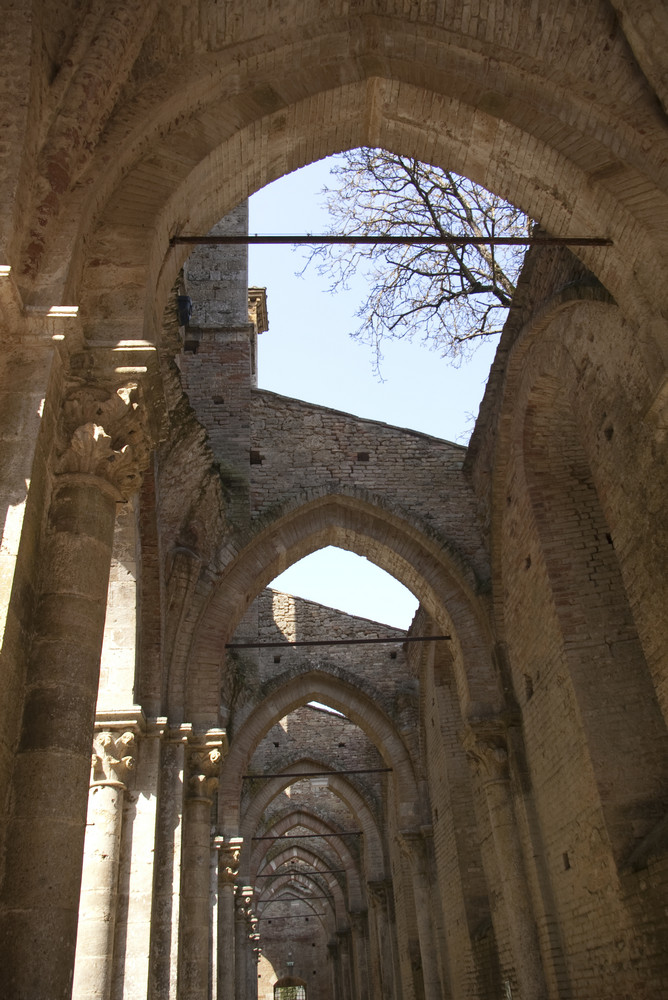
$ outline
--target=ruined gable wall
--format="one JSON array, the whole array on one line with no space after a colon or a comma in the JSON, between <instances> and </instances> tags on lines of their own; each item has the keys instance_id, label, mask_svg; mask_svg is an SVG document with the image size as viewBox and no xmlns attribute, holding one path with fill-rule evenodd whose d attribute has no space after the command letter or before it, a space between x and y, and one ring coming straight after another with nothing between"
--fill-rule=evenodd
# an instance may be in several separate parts
<instances>
[{"instance_id":1,"label":"ruined gable wall","mask_svg":"<svg viewBox=\"0 0 668 1000\"><path fill-rule=\"evenodd\" d=\"M267 696L283 682L297 674L313 669L322 670L353 684L372 696L376 704L387 714L414 752L418 753L417 734L418 721L417 682L407 669L405 649L399 643L390 645L383 644L277 648L232 651L245 676L246 688L235 707L234 729L241 725L252 705ZM232 641L275 642L391 636L404 637L404 631L271 589L266 589L258 597L241 623Z\"/></svg>"},{"instance_id":2,"label":"ruined gable wall","mask_svg":"<svg viewBox=\"0 0 668 1000\"><path fill-rule=\"evenodd\" d=\"M366 419L264 391L255 390L251 400L251 447L256 464L251 465L251 496L254 515L266 514L300 497L305 499L321 493L354 492L379 500L398 515L449 542L472 566L480 579L487 579L487 560L482 540L476 525L476 504L471 488L461 471L466 451L464 447L417 432Z\"/></svg>"}]
</instances>

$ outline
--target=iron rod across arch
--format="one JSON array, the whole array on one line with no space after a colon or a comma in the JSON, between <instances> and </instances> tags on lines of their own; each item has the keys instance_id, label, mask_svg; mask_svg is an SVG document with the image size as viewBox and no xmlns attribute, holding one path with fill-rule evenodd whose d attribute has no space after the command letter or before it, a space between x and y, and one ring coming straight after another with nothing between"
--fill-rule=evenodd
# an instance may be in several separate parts
<instances>
[{"instance_id":1,"label":"iron rod across arch","mask_svg":"<svg viewBox=\"0 0 668 1000\"><path fill-rule=\"evenodd\" d=\"M355 645L375 644L410 643L437 641L451 641L451 635L439 635L437 636L409 636L387 637L376 637L353 639L298 640L292 641L262 642L242 642L225 644L225 649L240 649L283 648L287 647L308 646Z\"/></svg>"},{"instance_id":2,"label":"iron rod across arch","mask_svg":"<svg viewBox=\"0 0 668 1000\"><path fill-rule=\"evenodd\" d=\"M253 840L267 840L320 838L347 836L354 836L361 835L363 831L342 831L340 832L319 833L301 834L289 834L258 836L250 838Z\"/></svg>"},{"instance_id":3,"label":"iron rod across arch","mask_svg":"<svg viewBox=\"0 0 668 1000\"><path fill-rule=\"evenodd\" d=\"M295 235L223 235L219 236L201 235L174 236L169 240L170 246L183 245L219 245L223 246L268 245L365 245L436 246L440 245L459 246L532 246L537 245L560 246L589 246L608 247L613 245L613 240L603 237L474 237L451 234L443 236L408 236L326 235Z\"/></svg>"},{"instance_id":4,"label":"iron rod across arch","mask_svg":"<svg viewBox=\"0 0 668 1000\"><path fill-rule=\"evenodd\" d=\"M282 871L278 870L268 874L259 874L254 877L257 878L262 878L281 877L291 875L314 875L340 873L344 873L346 869L324 870L306 870L290 869L292 870Z\"/></svg>"},{"instance_id":5,"label":"iron rod across arch","mask_svg":"<svg viewBox=\"0 0 668 1000\"><path fill-rule=\"evenodd\" d=\"M314 777L333 776L345 774L385 773L393 770L387 766L382 768L354 769L333 771L303 772L277 772L262 774L255 774L253 773L241 775L243 779L268 779L278 777L282 778L289 777Z\"/></svg>"}]
</instances>

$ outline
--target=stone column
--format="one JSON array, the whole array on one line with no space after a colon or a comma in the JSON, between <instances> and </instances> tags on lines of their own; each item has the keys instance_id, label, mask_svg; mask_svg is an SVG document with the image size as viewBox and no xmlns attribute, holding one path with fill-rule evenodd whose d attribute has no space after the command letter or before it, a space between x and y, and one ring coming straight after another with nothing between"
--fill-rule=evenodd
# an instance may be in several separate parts
<instances>
[{"instance_id":1,"label":"stone column","mask_svg":"<svg viewBox=\"0 0 668 1000\"><path fill-rule=\"evenodd\" d=\"M16 744L20 733L24 681L27 664L26 636L31 628L32 597L39 583L39 566L33 555L39 542L44 506L49 497L44 456L54 431L57 414L53 412L52 398L59 367L54 364L56 328L63 322L41 317L40 322L28 322L13 277L5 267L0 267L0 466L0 801L4 813L10 785ZM3 866L5 822L0 824L0 874Z\"/></svg>"},{"instance_id":2,"label":"stone column","mask_svg":"<svg viewBox=\"0 0 668 1000\"><path fill-rule=\"evenodd\" d=\"M252 886L237 886L236 893L235 928L235 1000L251 1000L247 995L248 985L247 967L250 947L249 942L250 922L253 915L252 906L254 890Z\"/></svg>"},{"instance_id":3,"label":"stone column","mask_svg":"<svg viewBox=\"0 0 668 1000\"><path fill-rule=\"evenodd\" d=\"M434 931L431 908L431 895L434 881L429 870L427 850L421 831L403 831L400 836L400 845L410 864L418 932L425 1000L441 1000L444 994L439 969L437 946Z\"/></svg>"},{"instance_id":4,"label":"stone column","mask_svg":"<svg viewBox=\"0 0 668 1000\"><path fill-rule=\"evenodd\" d=\"M113 953L118 892L118 876L124 797L127 787L124 780L135 765L136 737L133 731L113 732L106 730L97 733L94 740L85 845L73 991L72 1000L108 1000L111 994Z\"/></svg>"},{"instance_id":5,"label":"stone column","mask_svg":"<svg viewBox=\"0 0 668 1000\"><path fill-rule=\"evenodd\" d=\"M369 1000L369 972L368 949L368 915L366 911L354 911L349 913L351 925L351 939L354 963L354 971L358 1000Z\"/></svg>"},{"instance_id":6,"label":"stone column","mask_svg":"<svg viewBox=\"0 0 668 1000\"><path fill-rule=\"evenodd\" d=\"M337 931L340 976L341 994L344 1000L358 1000L354 988L354 984L351 967L350 942L350 929Z\"/></svg>"},{"instance_id":7,"label":"stone column","mask_svg":"<svg viewBox=\"0 0 668 1000\"><path fill-rule=\"evenodd\" d=\"M257 1000L257 976L259 959L261 951L260 944L260 935L257 930L258 920L253 914L249 922L249 926L247 956L247 1000Z\"/></svg>"},{"instance_id":8,"label":"stone column","mask_svg":"<svg viewBox=\"0 0 668 1000\"><path fill-rule=\"evenodd\" d=\"M184 813L184 833L181 890L181 913L179 959L179 1000L208 1000L211 970L210 951L211 932L210 921L210 853L212 808L222 757L223 733L217 731L204 738L194 737L189 753L189 775Z\"/></svg>"},{"instance_id":9,"label":"stone column","mask_svg":"<svg viewBox=\"0 0 668 1000\"><path fill-rule=\"evenodd\" d=\"M244 838L231 838L227 841L222 837L216 837L214 845L218 852L218 882L217 979L217 995L220 1000L231 1000L235 994L235 882L238 872L239 861Z\"/></svg>"},{"instance_id":10,"label":"stone column","mask_svg":"<svg viewBox=\"0 0 668 1000\"><path fill-rule=\"evenodd\" d=\"M395 940L395 929L390 918L390 896L392 889L391 880L367 881L367 891L371 906L372 930L375 949L378 984L377 994L384 1000L393 1000L396 989L395 984L398 978L398 963L396 959Z\"/></svg>"},{"instance_id":11,"label":"stone column","mask_svg":"<svg viewBox=\"0 0 668 1000\"><path fill-rule=\"evenodd\" d=\"M463 743L482 788L488 810L514 964L521 1000L546 1000L547 991L540 953L537 929L532 910L529 888L511 793L506 730L502 722L492 719L470 724L463 737Z\"/></svg>"},{"instance_id":12,"label":"stone column","mask_svg":"<svg viewBox=\"0 0 668 1000\"><path fill-rule=\"evenodd\" d=\"M341 985L340 958L338 941L335 939L331 939L327 946L330 963L331 981L331 992L332 1000L344 1000L344 995Z\"/></svg>"},{"instance_id":13,"label":"stone column","mask_svg":"<svg viewBox=\"0 0 668 1000\"><path fill-rule=\"evenodd\" d=\"M3 988L15 1000L69 1000L72 984L90 766L90 751L98 683L116 504L137 488L147 456L134 389L108 393L86 387L74 391L63 406L57 466L41 551L41 589L34 618L21 731L12 780L11 810L8 819L6 875L0 898L0 953L3 957ZM45 919L52 933L44 934Z\"/></svg>"},{"instance_id":14,"label":"stone column","mask_svg":"<svg viewBox=\"0 0 668 1000\"><path fill-rule=\"evenodd\" d=\"M188 774L186 754L187 744L192 732L191 724L185 724L168 732L162 742L159 765L160 773L156 827L155 873L151 915L151 937L148 1000L177 1000L178 978L178 948L181 896L180 892L183 849L183 822L184 788Z\"/></svg>"}]
</instances>

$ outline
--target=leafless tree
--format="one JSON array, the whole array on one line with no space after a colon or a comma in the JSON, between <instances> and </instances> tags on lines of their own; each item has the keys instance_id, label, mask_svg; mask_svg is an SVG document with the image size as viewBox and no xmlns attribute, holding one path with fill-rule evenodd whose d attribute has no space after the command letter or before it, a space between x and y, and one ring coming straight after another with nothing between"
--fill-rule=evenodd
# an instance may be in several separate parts
<instances>
[{"instance_id":1,"label":"leafless tree","mask_svg":"<svg viewBox=\"0 0 668 1000\"><path fill-rule=\"evenodd\" d=\"M368 279L369 293L357 313L362 322L353 337L374 347L378 366L382 358L381 344L385 338L418 339L440 352L441 356L456 360L468 355L480 338L490 337L501 330L524 256L524 249L446 244L434 246L329 246L313 249L304 270L315 260L320 273L331 279L330 291L349 287L351 279L361 273ZM379 149L360 148L341 155L331 171L338 184L322 189L331 218L330 233L405 236L527 236L529 221L518 209L473 182L454 173Z\"/></svg>"}]
</instances>

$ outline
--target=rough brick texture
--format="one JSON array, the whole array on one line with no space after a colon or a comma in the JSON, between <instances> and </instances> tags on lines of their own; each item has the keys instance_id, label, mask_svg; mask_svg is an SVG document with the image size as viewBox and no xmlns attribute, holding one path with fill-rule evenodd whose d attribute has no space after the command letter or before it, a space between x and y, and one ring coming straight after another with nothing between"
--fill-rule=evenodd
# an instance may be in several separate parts
<instances>
[{"instance_id":1,"label":"rough brick texture","mask_svg":"<svg viewBox=\"0 0 668 1000\"><path fill-rule=\"evenodd\" d=\"M667 998L668 618L667 548L668 337L667 14L652 0L442 0L229 1L80 3L15 0L4 13L0 65L0 804L0 950L5 994L15 999L271 1000L274 978L292 972L314 1000L618 1000ZM267 328L262 289L247 290L245 251L175 245L174 236L244 229L249 194L275 178L331 153L363 144L383 146L466 174L524 209L551 236L609 236L613 245L529 253L469 448L256 389L256 337ZM408 637L450 634L448 642L386 647L230 651L229 641L385 632L387 628L266 589L281 569L330 543L366 556L410 587L422 604ZM177 295L194 300L189 324L176 312Z\"/></svg>"}]
</instances>

